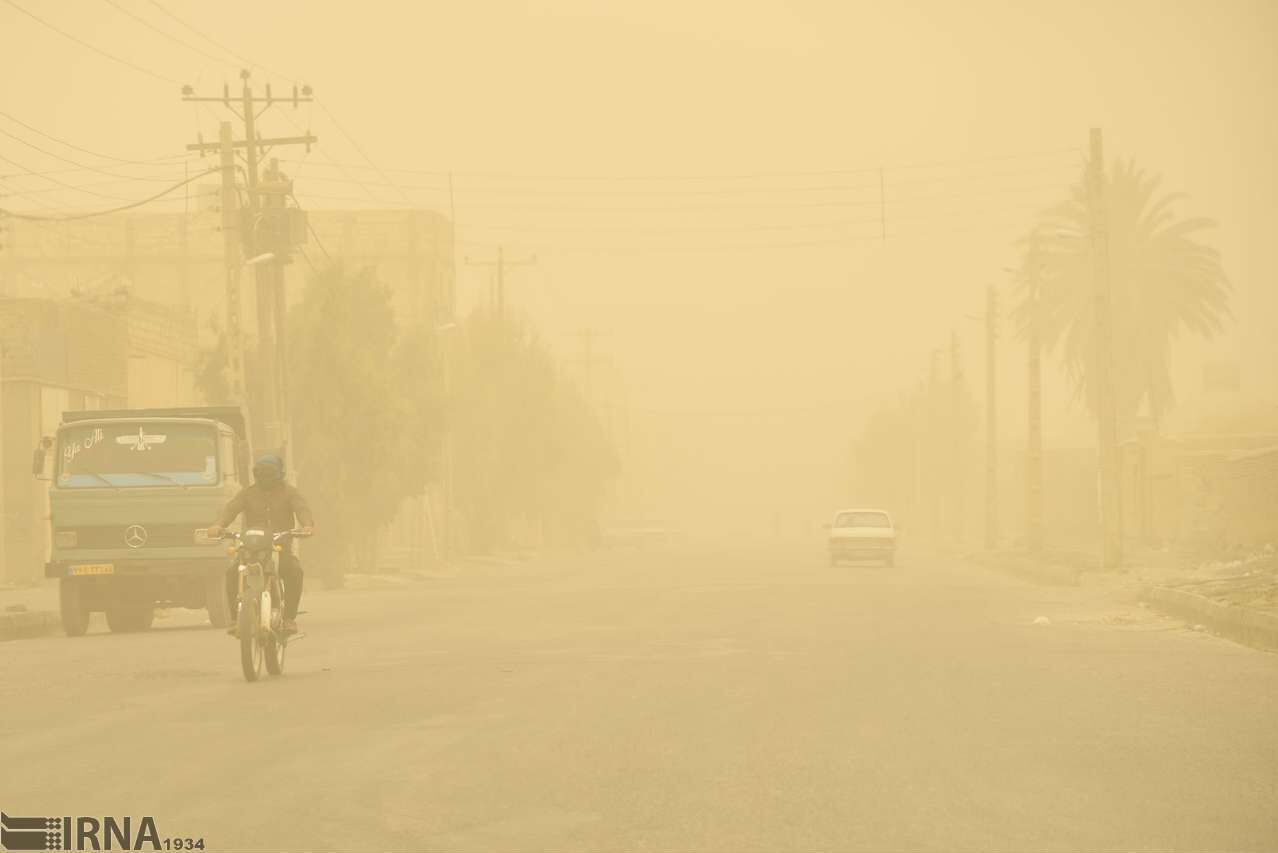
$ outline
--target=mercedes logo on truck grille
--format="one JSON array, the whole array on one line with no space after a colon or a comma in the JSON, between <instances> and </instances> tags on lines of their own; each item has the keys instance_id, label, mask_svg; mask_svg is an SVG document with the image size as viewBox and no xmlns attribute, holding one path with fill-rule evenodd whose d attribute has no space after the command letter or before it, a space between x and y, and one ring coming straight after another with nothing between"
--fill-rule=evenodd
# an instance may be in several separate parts
<instances>
[{"instance_id":1,"label":"mercedes logo on truck grille","mask_svg":"<svg viewBox=\"0 0 1278 853\"><path fill-rule=\"evenodd\" d=\"M145 545L148 539L148 533L145 527L135 524L126 528L124 539L127 546L134 549L139 548Z\"/></svg>"}]
</instances>

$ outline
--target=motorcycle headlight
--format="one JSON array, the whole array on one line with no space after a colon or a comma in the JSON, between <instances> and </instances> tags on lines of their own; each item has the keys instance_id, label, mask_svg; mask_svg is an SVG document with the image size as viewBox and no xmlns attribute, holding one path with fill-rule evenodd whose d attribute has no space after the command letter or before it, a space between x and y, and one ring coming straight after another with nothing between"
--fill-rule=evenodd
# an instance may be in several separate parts
<instances>
[{"instance_id":1,"label":"motorcycle headlight","mask_svg":"<svg viewBox=\"0 0 1278 853\"><path fill-rule=\"evenodd\" d=\"M65 530L63 531L58 531L55 536L55 544L60 548L75 548L78 544L78 532L73 530Z\"/></svg>"}]
</instances>

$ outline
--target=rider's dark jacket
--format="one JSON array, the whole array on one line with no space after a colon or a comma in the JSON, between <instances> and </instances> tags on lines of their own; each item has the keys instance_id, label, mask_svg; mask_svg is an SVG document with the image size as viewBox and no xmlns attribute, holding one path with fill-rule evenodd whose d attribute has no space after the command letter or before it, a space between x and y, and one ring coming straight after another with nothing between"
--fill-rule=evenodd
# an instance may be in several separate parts
<instances>
[{"instance_id":1,"label":"rider's dark jacket","mask_svg":"<svg viewBox=\"0 0 1278 853\"><path fill-rule=\"evenodd\" d=\"M257 483L243 489L227 503L218 522L218 526L227 527L243 512L245 529L258 528L273 532L281 532L293 529L296 523L307 527L314 525L312 513L306 500L296 488L284 482L269 488Z\"/></svg>"}]
</instances>

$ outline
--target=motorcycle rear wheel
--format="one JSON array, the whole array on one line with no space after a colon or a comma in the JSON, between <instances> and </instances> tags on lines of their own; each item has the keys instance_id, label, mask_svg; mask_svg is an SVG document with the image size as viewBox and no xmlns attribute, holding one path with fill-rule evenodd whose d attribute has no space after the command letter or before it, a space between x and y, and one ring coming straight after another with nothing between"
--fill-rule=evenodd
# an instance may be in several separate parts
<instances>
[{"instance_id":1,"label":"motorcycle rear wheel","mask_svg":"<svg viewBox=\"0 0 1278 853\"><path fill-rule=\"evenodd\" d=\"M265 668L270 675L275 676L282 674L286 647L284 643L278 642L274 634L266 633L263 639Z\"/></svg>"},{"instance_id":2,"label":"motorcycle rear wheel","mask_svg":"<svg viewBox=\"0 0 1278 853\"><path fill-rule=\"evenodd\" d=\"M240 645L241 666L245 679L250 682L256 681L260 676L264 661L263 644L258 637L259 626L255 606L247 602L240 605L237 622Z\"/></svg>"}]
</instances>

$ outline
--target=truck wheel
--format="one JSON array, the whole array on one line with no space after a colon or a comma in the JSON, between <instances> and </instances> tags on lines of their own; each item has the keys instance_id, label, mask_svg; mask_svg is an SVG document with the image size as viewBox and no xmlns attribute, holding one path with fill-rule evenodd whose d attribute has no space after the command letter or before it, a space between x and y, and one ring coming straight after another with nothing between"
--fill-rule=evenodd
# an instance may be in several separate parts
<instances>
[{"instance_id":1,"label":"truck wheel","mask_svg":"<svg viewBox=\"0 0 1278 853\"><path fill-rule=\"evenodd\" d=\"M73 578L61 578L59 588L59 605L62 627L67 637L79 637L86 633L90 618L90 612L85 594L84 581Z\"/></svg>"},{"instance_id":2,"label":"truck wheel","mask_svg":"<svg viewBox=\"0 0 1278 853\"><path fill-rule=\"evenodd\" d=\"M112 601L106 609L106 618L109 630L118 633L143 631L150 628L154 618L154 606L152 602L136 596L120 595L117 599Z\"/></svg>"},{"instance_id":3,"label":"truck wheel","mask_svg":"<svg viewBox=\"0 0 1278 853\"><path fill-rule=\"evenodd\" d=\"M139 603L135 611L136 630L143 631L149 630L152 627L155 615L155 608L153 603L149 602Z\"/></svg>"},{"instance_id":4,"label":"truck wheel","mask_svg":"<svg viewBox=\"0 0 1278 853\"><path fill-rule=\"evenodd\" d=\"M221 572L209 575L205 582L205 602L209 620L211 625L216 628L225 628L229 626L234 618L231 604L227 599L224 576Z\"/></svg>"}]
</instances>

